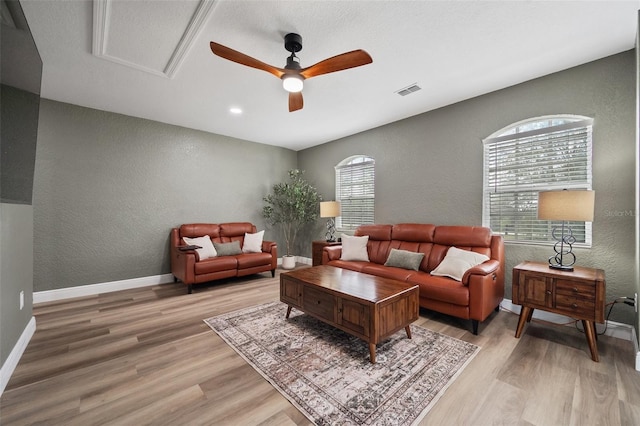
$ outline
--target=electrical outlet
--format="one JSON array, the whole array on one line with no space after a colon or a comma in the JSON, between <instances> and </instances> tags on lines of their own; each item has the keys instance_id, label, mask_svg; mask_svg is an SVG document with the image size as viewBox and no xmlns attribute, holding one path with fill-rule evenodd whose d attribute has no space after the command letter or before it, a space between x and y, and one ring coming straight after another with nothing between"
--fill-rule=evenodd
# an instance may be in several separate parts
<instances>
[{"instance_id":1,"label":"electrical outlet","mask_svg":"<svg viewBox=\"0 0 640 426\"><path fill-rule=\"evenodd\" d=\"M21 291L20 294L19 303L20 309L21 311L24 307L24 291Z\"/></svg>"}]
</instances>

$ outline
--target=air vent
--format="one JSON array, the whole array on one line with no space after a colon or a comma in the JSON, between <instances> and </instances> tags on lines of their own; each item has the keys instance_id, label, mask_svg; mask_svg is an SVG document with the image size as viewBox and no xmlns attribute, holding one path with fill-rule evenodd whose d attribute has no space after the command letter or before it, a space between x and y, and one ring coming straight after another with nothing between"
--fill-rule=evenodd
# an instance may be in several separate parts
<instances>
[{"instance_id":1,"label":"air vent","mask_svg":"<svg viewBox=\"0 0 640 426\"><path fill-rule=\"evenodd\" d=\"M417 83L415 83L411 85L394 92L402 96L405 96L415 92L421 90L421 87L418 86Z\"/></svg>"}]
</instances>

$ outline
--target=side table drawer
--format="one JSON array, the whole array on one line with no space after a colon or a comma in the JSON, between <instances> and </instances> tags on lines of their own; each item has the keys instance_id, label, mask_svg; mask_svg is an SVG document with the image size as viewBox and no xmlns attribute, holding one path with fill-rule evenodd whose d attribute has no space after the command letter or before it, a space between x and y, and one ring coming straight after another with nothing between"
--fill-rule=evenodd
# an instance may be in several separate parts
<instances>
[{"instance_id":1,"label":"side table drawer","mask_svg":"<svg viewBox=\"0 0 640 426\"><path fill-rule=\"evenodd\" d=\"M313 314L322 319L335 323L336 321L336 299L333 295L320 291L304 285L303 292L303 311Z\"/></svg>"},{"instance_id":2,"label":"side table drawer","mask_svg":"<svg viewBox=\"0 0 640 426\"><path fill-rule=\"evenodd\" d=\"M595 303L594 299L583 299L572 296L568 296L559 294L556 294L556 306L555 306L559 313L566 313L566 315L573 317L578 316L580 319L585 318L592 319L595 315Z\"/></svg>"}]
</instances>

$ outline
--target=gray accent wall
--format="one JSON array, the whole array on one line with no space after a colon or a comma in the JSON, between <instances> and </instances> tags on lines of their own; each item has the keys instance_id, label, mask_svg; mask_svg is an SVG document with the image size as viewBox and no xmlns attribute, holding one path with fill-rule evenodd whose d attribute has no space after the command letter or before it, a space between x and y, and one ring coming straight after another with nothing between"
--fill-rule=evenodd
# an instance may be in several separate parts
<instances>
[{"instance_id":1,"label":"gray accent wall","mask_svg":"<svg viewBox=\"0 0 640 426\"><path fill-rule=\"evenodd\" d=\"M3 3L3 12L10 15L13 25L0 24L0 202L0 363L3 381L16 365L8 365L7 360L23 335L32 317L33 275L33 210L32 203L33 185L42 67L42 62L18 0ZM24 307L20 307L20 293L24 294Z\"/></svg>"},{"instance_id":2,"label":"gray accent wall","mask_svg":"<svg viewBox=\"0 0 640 426\"><path fill-rule=\"evenodd\" d=\"M593 154L593 186L596 192L595 220L593 224L593 247L576 251L579 265L605 269L607 282L607 300L634 294L635 222L633 212L635 205L635 142L636 112L635 95L635 54L632 50L416 116L298 152L298 167L306 170L308 178L316 183L325 200L335 199L335 166L350 155L363 154L373 157L376 162L376 196L375 223L419 222L447 225L482 225L483 139L508 125L529 118L553 114L575 114L594 117ZM546 261L553 251L551 246L506 244L506 297L511 299L511 269L524 260ZM616 307L610 319L629 324L637 324L633 308L621 304ZM428 96L428 88L407 96Z\"/></svg>"},{"instance_id":3,"label":"gray accent wall","mask_svg":"<svg viewBox=\"0 0 640 426\"><path fill-rule=\"evenodd\" d=\"M287 178L287 170L296 167L296 152L142 119L42 99L34 190L34 291L42 291L166 274L170 272L169 235L170 229L184 223L246 221L254 223L260 230L265 228L261 213L262 199L274 184ZM283 246L274 230L267 228L264 239L279 241L280 255Z\"/></svg>"}]
</instances>

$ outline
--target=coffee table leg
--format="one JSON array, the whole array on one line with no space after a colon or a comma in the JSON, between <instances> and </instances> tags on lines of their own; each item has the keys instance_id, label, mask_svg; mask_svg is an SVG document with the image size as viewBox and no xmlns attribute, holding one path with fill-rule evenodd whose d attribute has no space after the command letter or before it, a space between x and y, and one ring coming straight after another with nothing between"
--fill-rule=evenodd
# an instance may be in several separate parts
<instances>
[{"instance_id":1,"label":"coffee table leg","mask_svg":"<svg viewBox=\"0 0 640 426\"><path fill-rule=\"evenodd\" d=\"M370 357L370 362L374 364L376 363L376 345L373 343L369 343Z\"/></svg>"},{"instance_id":2,"label":"coffee table leg","mask_svg":"<svg viewBox=\"0 0 640 426\"><path fill-rule=\"evenodd\" d=\"M406 326L405 329L406 333L408 338L411 339L412 337L411 333L410 326Z\"/></svg>"},{"instance_id":3,"label":"coffee table leg","mask_svg":"<svg viewBox=\"0 0 640 426\"><path fill-rule=\"evenodd\" d=\"M286 319L288 319L290 315L292 308L292 306L288 306L287 312L286 315Z\"/></svg>"}]
</instances>

